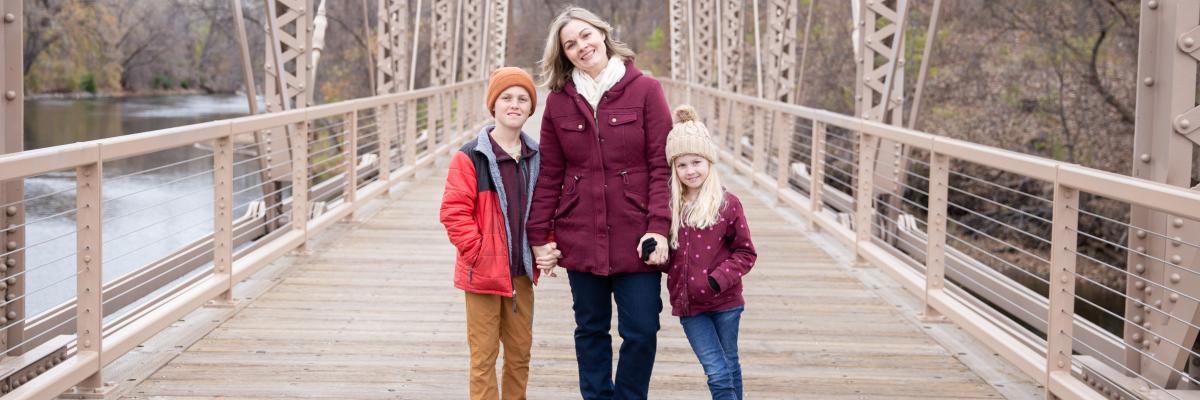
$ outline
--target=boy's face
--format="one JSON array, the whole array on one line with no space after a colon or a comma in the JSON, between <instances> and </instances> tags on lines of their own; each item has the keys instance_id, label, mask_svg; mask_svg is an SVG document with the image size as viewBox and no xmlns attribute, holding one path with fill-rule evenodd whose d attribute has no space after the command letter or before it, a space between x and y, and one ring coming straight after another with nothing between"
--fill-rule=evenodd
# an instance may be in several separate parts
<instances>
[{"instance_id":1,"label":"boy's face","mask_svg":"<svg viewBox=\"0 0 1200 400\"><path fill-rule=\"evenodd\" d=\"M709 173L710 164L708 160L698 155L692 154L686 154L675 158L673 165L677 178L687 189L694 190L699 189L706 179Z\"/></svg>"},{"instance_id":2,"label":"boy's face","mask_svg":"<svg viewBox=\"0 0 1200 400\"><path fill-rule=\"evenodd\" d=\"M512 86L501 92L496 101L493 110L497 124L510 128L520 130L523 126L530 115L532 106L530 93L520 86Z\"/></svg>"}]
</instances>

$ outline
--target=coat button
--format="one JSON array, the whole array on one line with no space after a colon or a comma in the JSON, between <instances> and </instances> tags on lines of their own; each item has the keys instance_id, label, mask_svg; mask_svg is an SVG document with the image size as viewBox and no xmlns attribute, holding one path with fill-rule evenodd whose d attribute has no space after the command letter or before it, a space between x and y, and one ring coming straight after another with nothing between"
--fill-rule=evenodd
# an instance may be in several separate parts
<instances>
[{"instance_id":1,"label":"coat button","mask_svg":"<svg viewBox=\"0 0 1200 400\"><path fill-rule=\"evenodd\" d=\"M612 118L611 121L611 122L615 124L617 121L617 119L616 118Z\"/></svg>"},{"instance_id":2,"label":"coat button","mask_svg":"<svg viewBox=\"0 0 1200 400\"><path fill-rule=\"evenodd\" d=\"M583 125L581 124L577 126L577 129L583 129Z\"/></svg>"}]
</instances>

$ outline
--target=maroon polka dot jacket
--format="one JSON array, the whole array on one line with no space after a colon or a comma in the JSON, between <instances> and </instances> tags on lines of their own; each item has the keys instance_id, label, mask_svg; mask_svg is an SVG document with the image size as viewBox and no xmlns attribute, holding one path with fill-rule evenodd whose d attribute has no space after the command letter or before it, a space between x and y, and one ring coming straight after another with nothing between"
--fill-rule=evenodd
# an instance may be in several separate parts
<instances>
[{"instance_id":1,"label":"maroon polka dot jacket","mask_svg":"<svg viewBox=\"0 0 1200 400\"><path fill-rule=\"evenodd\" d=\"M679 247L670 251L670 262L667 268L669 293L673 316L693 316L705 312L726 310L746 303L742 295L742 277L750 271L757 257L741 202L734 194L726 192L718 221L713 226L703 229L682 226L679 230ZM708 281L709 276L714 279L721 290L714 291Z\"/></svg>"}]
</instances>

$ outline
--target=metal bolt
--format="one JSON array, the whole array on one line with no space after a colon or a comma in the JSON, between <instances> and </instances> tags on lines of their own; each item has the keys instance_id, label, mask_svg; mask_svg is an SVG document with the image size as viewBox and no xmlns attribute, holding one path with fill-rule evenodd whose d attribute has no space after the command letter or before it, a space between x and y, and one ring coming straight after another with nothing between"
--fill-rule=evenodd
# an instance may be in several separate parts
<instances>
[{"instance_id":1,"label":"metal bolt","mask_svg":"<svg viewBox=\"0 0 1200 400\"><path fill-rule=\"evenodd\" d=\"M1144 339L1141 344L1142 344L1143 347L1149 347L1150 344L1148 339ZM1107 391L1108 391L1107 387L1106 390Z\"/></svg>"},{"instance_id":2,"label":"metal bolt","mask_svg":"<svg viewBox=\"0 0 1200 400\"><path fill-rule=\"evenodd\" d=\"M1137 281L1135 281L1134 286L1137 290L1140 290L1144 288L1145 287L1145 283L1143 281L1139 280Z\"/></svg>"},{"instance_id":3,"label":"metal bolt","mask_svg":"<svg viewBox=\"0 0 1200 400\"><path fill-rule=\"evenodd\" d=\"M1171 258L1171 262L1174 264L1179 264L1181 261L1181 256L1179 255L1173 255Z\"/></svg>"},{"instance_id":4,"label":"metal bolt","mask_svg":"<svg viewBox=\"0 0 1200 400\"><path fill-rule=\"evenodd\" d=\"M16 278L17 277L10 277L6 279L7 284L11 285L15 285L17 281Z\"/></svg>"},{"instance_id":5,"label":"metal bolt","mask_svg":"<svg viewBox=\"0 0 1200 400\"><path fill-rule=\"evenodd\" d=\"M15 293L10 293L5 296L6 300L10 301L14 299L15 299L16 295Z\"/></svg>"},{"instance_id":6,"label":"metal bolt","mask_svg":"<svg viewBox=\"0 0 1200 400\"><path fill-rule=\"evenodd\" d=\"M1185 130L1189 129L1190 125L1190 121L1187 119L1181 119L1178 123L1180 129Z\"/></svg>"},{"instance_id":7,"label":"metal bolt","mask_svg":"<svg viewBox=\"0 0 1200 400\"><path fill-rule=\"evenodd\" d=\"M1154 85L1155 81L1152 77L1145 77L1143 81L1144 85L1149 87Z\"/></svg>"},{"instance_id":8,"label":"metal bolt","mask_svg":"<svg viewBox=\"0 0 1200 400\"><path fill-rule=\"evenodd\" d=\"M12 319L16 319L17 317L17 315L16 311L8 311L6 314L7 318Z\"/></svg>"},{"instance_id":9,"label":"metal bolt","mask_svg":"<svg viewBox=\"0 0 1200 400\"><path fill-rule=\"evenodd\" d=\"M1138 230L1136 233L1137 238L1145 238L1147 234L1145 230Z\"/></svg>"},{"instance_id":10,"label":"metal bolt","mask_svg":"<svg viewBox=\"0 0 1200 400\"><path fill-rule=\"evenodd\" d=\"M1194 47L1195 43L1194 39L1190 37L1187 37L1183 39L1183 44L1185 48L1189 48Z\"/></svg>"},{"instance_id":11,"label":"metal bolt","mask_svg":"<svg viewBox=\"0 0 1200 400\"><path fill-rule=\"evenodd\" d=\"M1141 323L1143 319L1141 315L1135 315L1132 319L1134 323L1138 323L1139 325ZM1133 339L1138 340L1139 336L1141 335L1135 334Z\"/></svg>"},{"instance_id":12,"label":"metal bolt","mask_svg":"<svg viewBox=\"0 0 1200 400\"><path fill-rule=\"evenodd\" d=\"M17 247L17 243L14 241L9 241L6 246L7 250L11 251L16 249Z\"/></svg>"},{"instance_id":13,"label":"metal bolt","mask_svg":"<svg viewBox=\"0 0 1200 400\"><path fill-rule=\"evenodd\" d=\"M1149 154L1143 153L1139 157L1142 162L1146 163L1150 162L1151 158Z\"/></svg>"},{"instance_id":14,"label":"metal bolt","mask_svg":"<svg viewBox=\"0 0 1200 400\"><path fill-rule=\"evenodd\" d=\"M11 101L16 99L17 95L18 94L14 91L10 90L5 92L5 97L6 99Z\"/></svg>"},{"instance_id":15,"label":"metal bolt","mask_svg":"<svg viewBox=\"0 0 1200 400\"><path fill-rule=\"evenodd\" d=\"M1146 296L1148 296L1152 295L1153 291L1153 288L1151 287L1146 287L1144 290Z\"/></svg>"},{"instance_id":16,"label":"metal bolt","mask_svg":"<svg viewBox=\"0 0 1200 400\"><path fill-rule=\"evenodd\" d=\"M92 259L90 255L89 256L85 256L83 257L83 261L86 263L90 263Z\"/></svg>"},{"instance_id":17,"label":"metal bolt","mask_svg":"<svg viewBox=\"0 0 1200 400\"><path fill-rule=\"evenodd\" d=\"M1060 368L1063 368L1065 365L1065 363L1061 360L1057 362L1057 366Z\"/></svg>"},{"instance_id":18,"label":"metal bolt","mask_svg":"<svg viewBox=\"0 0 1200 400\"><path fill-rule=\"evenodd\" d=\"M1162 300L1157 300L1154 302L1154 306L1157 308L1161 308L1162 304Z\"/></svg>"},{"instance_id":19,"label":"metal bolt","mask_svg":"<svg viewBox=\"0 0 1200 400\"><path fill-rule=\"evenodd\" d=\"M1179 298L1178 294L1176 293L1171 293L1168 297L1169 301L1173 302L1177 302Z\"/></svg>"},{"instance_id":20,"label":"metal bolt","mask_svg":"<svg viewBox=\"0 0 1200 400\"><path fill-rule=\"evenodd\" d=\"M1136 264L1134 270L1139 274L1143 273L1145 270L1145 269L1144 265L1139 263L1140 264Z\"/></svg>"},{"instance_id":21,"label":"metal bolt","mask_svg":"<svg viewBox=\"0 0 1200 400\"><path fill-rule=\"evenodd\" d=\"M15 21L15 15L11 13L6 13L4 16L4 22L7 23L11 23Z\"/></svg>"},{"instance_id":22,"label":"metal bolt","mask_svg":"<svg viewBox=\"0 0 1200 400\"><path fill-rule=\"evenodd\" d=\"M1182 219L1180 218L1175 218L1173 221L1173 223L1174 227L1178 228L1183 226L1184 223Z\"/></svg>"},{"instance_id":23,"label":"metal bolt","mask_svg":"<svg viewBox=\"0 0 1200 400\"><path fill-rule=\"evenodd\" d=\"M17 212L17 207L15 206L8 206L5 211L7 216L15 216Z\"/></svg>"},{"instance_id":24,"label":"metal bolt","mask_svg":"<svg viewBox=\"0 0 1200 400\"><path fill-rule=\"evenodd\" d=\"M84 343L84 347L86 348L90 348L91 346L91 341L89 340L85 340Z\"/></svg>"},{"instance_id":25,"label":"metal bolt","mask_svg":"<svg viewBox=\"0 0 1200 400\"><path fill-rule=\"evenodd\" d=\"M1147 2L1147 4L1148 8L1152 10L1157 9L1158 5L1158 2L1155 0L1151 0Z\"/></svg>"},{"instance_id":26,"label":"metal bolt","mask_svg":"<svg viewBox=\"0 0 1200 400\"><path fill-rule=\"evenodd\" d=\"M6 266L11 267L15 267L16 265L16 259L14 258L10 258L5 261Z\"/></svg>"},{"instance_id":27,"label":"metal bolt","mask_svg":"<svg viewBox=\"0 0 1200 400\"><path fill-rule=\"evenodd\" d=\"M1181 276L1177 273L1172 273L1169 278L1172 283L1179 283L1181 279Z\"/></svg>"}]
</instances>

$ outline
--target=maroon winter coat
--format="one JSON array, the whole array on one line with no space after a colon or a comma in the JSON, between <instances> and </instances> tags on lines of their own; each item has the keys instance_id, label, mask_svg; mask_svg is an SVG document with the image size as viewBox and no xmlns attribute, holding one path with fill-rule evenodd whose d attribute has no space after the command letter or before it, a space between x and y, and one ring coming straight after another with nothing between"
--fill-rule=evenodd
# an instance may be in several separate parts
<instances>
[{"instance_id":1,"label":"maroon winter coat","mask_svg":"<svg viewBox=\"0 0 1200 400\"><path fill-rule=\"evenodd\" d=\"M535 247L554 240L564 257L558 261L565 269L605 276L620 273L656 271L638 257L638 241L647 231L668 236L670 227L668 181L670 171L665 155L666 137L672 126L671 113L660 83L654 79L644 75L630 63L626 63L626 75L603 95L594 118L592 108L569 79L563 91L548 94L541 129L541 172L534 191L527 229L529 243Z\"/></svg>"},{"instance_id":2,"label":"maroon winter coat","mask_svg":"<svg viewBox=\"0 0 1200 400\"><path fill-rule=\"evenodd\" d=\"M705 229L699 229L681 226L678 233L679 248L671 250L667 284L673 316L693 316L705 312L726 310L745 303L742 294L742 278L754 265L757 254L750 237L750 233L740 200L731 193L725 192L725 202L721 208L720 216L716 224ZM714 292L707 281L710 276L719 284L720 292Z\"/></svg>"}]
</instances>

